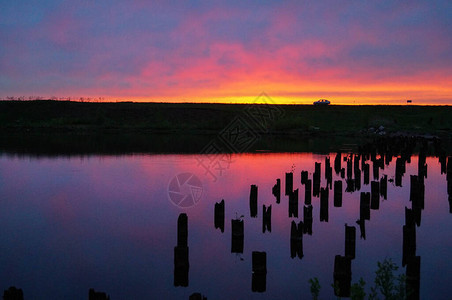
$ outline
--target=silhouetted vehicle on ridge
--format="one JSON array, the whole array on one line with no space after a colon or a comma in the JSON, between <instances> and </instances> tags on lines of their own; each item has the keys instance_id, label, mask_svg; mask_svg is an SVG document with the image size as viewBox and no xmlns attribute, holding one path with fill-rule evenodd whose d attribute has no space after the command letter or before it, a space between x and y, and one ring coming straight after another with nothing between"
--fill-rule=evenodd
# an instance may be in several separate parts
<instances>
[{"instance_id":1,"label":"silhouetted vehicle on ridge","mask_svg":"<svg viewBox=\"0 0 452 300\"><path fill-rule=\"evenodd\" d=\"M313 102L313 105L329 105L331 102L329 100L325 99L320 99L317 101Z\"/></svg>"}]
</instances>

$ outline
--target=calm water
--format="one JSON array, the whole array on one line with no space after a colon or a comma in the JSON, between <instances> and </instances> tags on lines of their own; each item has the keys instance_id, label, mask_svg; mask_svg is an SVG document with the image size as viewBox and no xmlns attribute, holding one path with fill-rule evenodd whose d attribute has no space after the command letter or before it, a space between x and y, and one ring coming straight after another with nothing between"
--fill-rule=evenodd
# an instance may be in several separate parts
<instances>
[{"instance_id":1,"label":"calm water","mask_svg":"<svg viewBox=\"0 0 452 300\"><path fill-rule=\"evenodd\" d=\"M390 257L400 267L397 273L406 273L402 264L403 226L405 222L405 207L411 208L410 195L410 174L418 174L418 157L412 156L402 180L402 188L388 181L387 201L380 197L379 210L371 210L370 220L366 222L366 239L360 238L360 230L356 222L360 216L360 192L368 192L372 188L361 181L361 190L346 194L344 179L342 207L333 207L333 190L329 190L328 222L320 222L320 199L312 197L313 213L312 235L303 235L303 258L291 258L290 244L291 220L302 221L305 189L300 182L300 172L307 169L311 180L315 162L321 162L321 186L325 187L324 166L326 155L277 153L234 154L222 174L216 171L216 182L198 163L196 155L146 155L39 158L0 155L0 290L12 285L24 289L25 299L87 299L89 287L106 292L114 299L187 299L193 292L199 292L211 299L305 299L310 297L308 278L318 277L321 287L320 299L335 299L332 287L335 255L344 255L345 223L356 227L356 257L352 262L352 283L363 277L368 288L372 285L378 262ZM417 255L421 257L420 289L421 299L451 299L452 241L451 237L452 215L449 211L446 177L442 172L437 158L427 156L428 176L425 180L425 203L420 226L416 227ZM188 215L189 270L187 287L174 286L174 248L177 244L177 219L182 212ZM168 190L174 190L170 182L176 175L187 172L199 178L193 189L182 188L181 194L193 192L197 204L189 208L181 208L170 201ZM263 293L252 292L252 251L266 251L267 262L266 289ZM294 188L300 190L298 218L288 218L288 197L284 195L285 172L294 172ZM231 253L231 219L242 216L244 221L244 253ZM225 199L225 227L223 233L214 227L214 203ZM258 218L250 218L249 196L252 183L258 186ZM262 204L272 205L272 232L262 232ZM281 203L277 204L271 190L277 178L281 178ZM394 160L378 173L394 179L396 164ZM333 181L342 179L333 171ZM370 180L374 180L370 161ZM335 154L331 153L331 162L333 166Z\"/></svg>"}]
</instances>

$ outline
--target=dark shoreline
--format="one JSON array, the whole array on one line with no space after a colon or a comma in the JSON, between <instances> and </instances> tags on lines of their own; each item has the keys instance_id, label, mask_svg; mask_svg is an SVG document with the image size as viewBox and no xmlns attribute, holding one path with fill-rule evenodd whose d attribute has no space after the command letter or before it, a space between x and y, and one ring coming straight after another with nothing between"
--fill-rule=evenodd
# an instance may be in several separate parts
<instances>
[{"instance_id":1,"label":"dark shoreline","mask_svg":"<svg viewBox=\"0 0 452 300\"><path fill-rule=\"evenodd\" d=\"M251 152L260 151L283 152L334 152L348 147L352 148L375 139L391 137L415 137L429 140L441 138L449 151L452 137L452 106L332 106L318 107L310 105L264 105L222 104L124 103L88 103L44 100L42 101L0 101L0 153L25 153L38 155L77 154L175 153L201 153L205 146L226 131L231 130L231 124L238 119L245 121L244 129L256 137L252 146L244 151L224 151L228 152ZM262 128L261 123L250 120L249 112L257 109L264 115L266 126Z\"/></svg>"}]
</instances>

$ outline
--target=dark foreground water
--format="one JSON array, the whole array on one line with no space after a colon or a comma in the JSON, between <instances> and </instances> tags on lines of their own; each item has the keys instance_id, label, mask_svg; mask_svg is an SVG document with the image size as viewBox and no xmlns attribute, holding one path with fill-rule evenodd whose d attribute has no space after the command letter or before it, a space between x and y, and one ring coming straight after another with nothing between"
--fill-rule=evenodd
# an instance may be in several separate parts
<instances>
[{"instance_id":1,"label":"dark foreground water","mask_svg":"<svg viewBox=\"0 0 452 300\"><path fill-rule=\"evenodd\" d=\"M321 187L326 187L325 170L325 155L278 153L227 155L205 169L209 156L177 155L82 156L42 158L8 155L0 156L0 290L14 286L22 288L26 299L88 299L88 288L106 292L114 299L187 299L193 292L199 292L211 299L310 299L309 278L318 277L321 286L320 299L334 299L333 278L335 255L345 256L345 224L356 227L356 255L351 261L352 282L357 282L361 276L366 282L367 292L373 284L378 262L390 257L399 267L395 274L406 273L406 267L402 267L405 207L415 210L415 256L420 256L420 299L450 299L452 292L452 241L451 237L452 219L447 191L446 174L442 174L438 158L427 156L428 176L424 179L423 208L410 202L411 175L418 175L418 156L411 156L400 183L396 177L396 159L378 169L378 174L373 173L373 163L369 161L371 182L387 175L387 201L382 195L373 200L369 220L365 220L365 236L356 221L363 218L361 192L371 192L371 184L364 184L364 171L358 180L353 182L353 192L346 192L347 181L334 171L335 153L331 153L332 181L342 180L342 204L334 203L334 189L327 189L328 200L321 205L320 197L312 197L312 234L302 234L303 257L291 257L291 221L307 221L302 214L305 201L305 186L300 183L302 170L307 170L309 179L313 179L315 162L321 162ZM289 197L285 195L285 173L293 172L294 189L299 189L298 217L289 217ZM175 259L178 217L182 212L188 216L188 263L182 258L186 245L180 245ZM257 277L252 291L252 251L266 252L266 274ZM242 218L244 225L243 251L240 244L231 245L231 219ZM224 232L214 226L214 204L225 199L225 221ZM253 184L258 186L257 218L250 217L250 188ZM271 231L263 232L262 205L272 206ZM281 179L281 201L278 205L272 190L277 178ZM347 168L347 163L341 159L341 168Z\"/></svg>"}]
</instances>

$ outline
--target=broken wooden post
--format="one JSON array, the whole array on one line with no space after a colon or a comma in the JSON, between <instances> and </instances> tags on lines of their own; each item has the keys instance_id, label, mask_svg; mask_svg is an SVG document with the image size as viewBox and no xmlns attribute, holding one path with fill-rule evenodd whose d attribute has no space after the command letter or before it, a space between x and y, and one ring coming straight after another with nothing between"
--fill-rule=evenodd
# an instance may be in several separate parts
<instances>
[{"instance_id":1,"label":"broken wooden post","mask_svg":"<svg viewBox=\"0 0 452 300\"><path fill-rule=\"evenodd\" d=\"M272 193L276 198L276 203L279 204L280 202L281 193L280 192L281 187L281 183L280 179L277 179L276 183L273 187L272 189Z\"/></svg>"},{"instance_id":2,"label":"broken wooden post","mask_svg":"<svg viewBox=\"0 0 452 300\"><path fill-rule=\"evenodd\" d=\"M308 177L308 171L301 171L301 184L303 185L307 183Z\"/></svg>"},{"instance_id":3,"label":"broken wooden post","mask_svg":"<svg viewBox=\"0 0 452 300\"><path fill-rule=\"evenodd\" d=\"M258 188L256 185L251 185L250 196L250 216L254 218L257 217L257 210L258 212L257 206Z\"/></svg>"},{"instance_id":4,"label":"broken wooden post","mask_svg":"<svg viewBox=\"0 0 452 300\"><path fill-rule=\"evenodd\" d=\"M8 290L4 290L3 297L4 300L24 300L23 290L21 289L19 289L13 286L10 286Z\"/></svg>"},{"instance_id":5,"label":"broken wooden post","mask_svg":"<svg viewBox=\"0 0 452 300\"><path fill-rule=\"evenodd\" d=\"M370 204L371 196L369 192L361 192L360 197L360 219L363 220L370 220Z\"/></svg>"},{"instance_id":6,"label":"broken wooden post","mask_svg":"<svg viewBox=\"0 0 452 300\"><path fill-rule=\"evenodd\" d=\"M406 162L405 160L401 158L397 158L396 163L396 168L395 181L395 185L401 187L402 185L402 178L405 172L406 168Z\"/></svg>"},{"instance_id":7,"label":"broken wooden post","mask_svg":"<svg viewBox=\"0 0 452 300\"><path fill-rule=\"evenodd\" d=\"M304 224L303 229L303 233L307 234L312 235L312 231L313 215L312 217L313 205L303 206L303 220Z\"/></svg>"},{"instance_id":8,"label":"broken wooden post","mask_svg":"<svg viewBox=\"0 0 452 300\"><path fill-rule=\"evenodd\" d=\"M336 175L340 175L339 174L341 171L341 152L337 152L336 156L335 157L334 164L334 168Z\"/></svg>"},{"instance_id":9,"label":"broken wooden post","mask_svg":"<svg viewBox=\"0 0 452 300\"><path fill-rule=\"evenodd\" d=\"M321 163L319 163L315 162L315 171L313 175L313 195L314 197L318 197L320 192L321 174Z\"/></svg>"},{"instance_id":10,"label":"broken wooden post","mask_svg":"<svg viewBox=\"0 0 452 300\"><path fill-rule=\"evenodd\" d=\"M254 251L252 253L252 292L265 292L266 290L266 276L267 272L266 263L266 252L262 252Z\"/></svg>"},{"instance_id":11,"label":"broken wooden post","mask_svg":"<svg viewBox=\"0 0 452 300\"><path fill-rule=\"evenodd\" d=\"M412 256L407 260L406 277L406 291L407 299L411 300L412 299L417 299L416 300L420 299L419 291L420 289L420 270L421 260L420 256Z\"/></svg>"},{"instance_id":12,"label":"broken wooden post","mask_svg":"<svg viewBox=\"0 0 452 300\"><path fill-rule=\"evenodd\" d=\"M232 219L231 222L232 229L231 244L231 253L243 253L244 243L244 224L243 220L239 219Z\"/></svg>"},{"instance_id":13,"label":"broken wooden post","mask_svg":"<svg viewBox=\"0 0 452 300\"><path fill-rule=\"evenodd\" d=\"M89 300L110 300L109 294L108 296L105 292L97 292L92 288L90 288L89 291ZM22 298L8 298L4 297L4 299L15 299L13 300L24 299Z\"/></svg>"},{"instance_id":14,"label":"broken wooden post","mask_svg":"<svg viewBox=\"0 0 452 300\"><path fill-rule=\"evenodd\" d=\"M415 226L413 225L404 225L403 228L403 243L402 262L402 266L406 266L408 258L412 257L416 255L416 233Z\"/></svg>"},{"instance_id":15,"label":"broken wooden post","mask_svg":"<svg viewBox=\"0 0 452 300\"><path fill-rule=\"evenodd\" d=\"M310 205L311 204L312 192L312 180L308 179L306 182L305 187L305 203L306 205Z\"/></svg>"},{"instance_id":16,"label":"broken wooden post","mask_svg":"<svg viewBox=\"0 0 452 300\"><path fill-rule=\"evenodd\" d=\"M189 300L207 300L207 297L204 296L200 293L194 293L189 296Z\"/></svg>"},{"instance_id":17,"label":"broken wooden post","mask_svg":"<svg viewBox=\"0 0 452 300\"><path fill-rule=\"evenodd\" d=\"M359 155L354 155L354 172L356 172L356 170L360 170L360 166L359 168L360 164L359 165L360 161L360 155L358 154Z\"/></svg>"},{"instance_id":18,"label":"broken wooden post","mask_svg":"<svg viewBox=\"0 0 452 300\"><path fill-rule=\"evenodd\" d=\"M303 222L299 221L298 226L295 221L292 221L291 226L291 238L290 242L291 254L291 258L293 258L297 255L301 260L304 255L303 252L303 232L304 230L303 226Z\"/></svg>"},{"instance_id":19,"label":"broken wooden post","mask_svg":"<svg viewBox=\"0 0 452 300\"><path fill-rule=\"evenodd\" d=\"M181 213L178 218L177 243L177 245L174 249L174 286L188 286L189 266L189 258L188 235L188 219L186 213Z\"/></svg>"},{"instance_id":20,"label":"broken wooden post","mask_svg":"<svg viewBox=\"0 0 452 300\"><path fill-rule=\"evenodd\" d=\"M328 202L328 197L329 193L328 189L324 188L321 188L320 203L320 221L323 222L328 222L328 213L329 215L328 209L329 211Z\"/></svg>"},{"instance_id":21,"label":"broken wooden post","mask_svg":"<svg viewBox=\"0 0 452 300\"><path fill-rule=\"evenodd\" d=\"M342 181L340 180L338 180L334 182L334 207L342 207Z\"/></svg>"},{"instance_id":22,"label":"broken wooden post","mask_svg":"<svg viewBox=\"0 0 452 300\"><path fill-rule=\"evenodd\" d=\"M420 177L415 175L411 175L410 178L410 200L412 204L412 208L415 219L417 226L421 226L421 211L424 207L424 198L425 192L424 177Z\"/></svg>"},{"instance_id":23,"label":"broken wooden post","mask_svg":"<svg viewBox=\"0 0 452 300\"><path fill-rule=\"evenodd\" d=\"M289 195L293 190L293 173L289 172L291 173L285 173L286 177L285 184L285 195Z\"/></svg>"},{"instance_id":24,"label":"broken wooden post","mask_svg":"<svg viewBox=\"0 0 452 300\"><path fill-rule=\"evenodd\" d=\"M354 174L355 175L354 180L354 189L355 191L359 191L361 188L361 170L359 169L355 169Z\"/></svg>"},{"instance_id":25,"label":"broken wooden post","mask_svg":"<svg viewBox=\"0 0 452 300\"><path fill-rule=\"evenodd\" d=\"M262 231L264 234L266 230L270 232L271 232L271 217L272 207L271 205L267 208L264 204L263 207L263 220L262 227Z\"/></svg>"},{"instance_id":26,"label":"broken wooden post","mask_svg":"<svg viewBox=\"0 0 452 300\"><path fill-rule=\"evenodd\" d=\"M365 241L366 237L365 224L365 219L360 219L355 222L360 226L360 238L364 239Z\"/></svg>"},{"instance_id":27,"label":"broken wooden post","mask_svg":"<svg viewBox=\"0 0 452 300\"><path fill-rule=\"evenodd\" d=\"M334 284L334 292L335 296L340 297L350 297L351 283L351 276L352 278L351 269L351 259L345 256L335 255L334 270L333 276Z\"/></svg>"},{"instance_id":28,"label":"broken wooden post","mask_svg":"<svg viewBox=\"0 0 452 300\"><path fill-rule=\"evenodd\" d=\"M325 179L327 180L327 184L326 187L331 189L332 187L332 170L330 162L330 157L325 157Z\"/></svg>"},{"instance_id":29,"label":"broken wooden post","mask_svg":"<svg viewBox=\"0 0 452 300\"><path fill-rule=\"evenodd\" d=\"M418 176L423 178L427 178L427 173L426 154L426 150L423 146L420 150L418 157Z\"/></svg>"},{"instance_id":30,"label":"broken wooden post","mask_svg":"<svg viewBox=\"0 0 452 300\"><path fill-rule=\"evenodd\" d=\"M188 244L188 218L186 214L187 213L181 213L178 218L177 227L177 246L181 246L186 247Z\"/></svg>"},{"instance_id":31,"label":"broken wooden post","mask_svg":"<svg viewBox=\"0 0 452 300\"><path fill-rule=\"evenodd\" d=\"M379 187L380 192L380 196L382 196L386 201L387 197L387 175L384 175L380 180L380 189Z\"/></svg>"},{"instance_id":32,"label":"broken wooden post","mask_svg":"<svg viewBox=\"0 0 452 300\"><path fill-rule=\"evenodd\" d=\"M289 217L293 217L298 218L298 188L291 193L289 195Z\"/></svg>"},{"instance_id":33,"label":"broken wooden post","mask_svg":"<svg viewBox=\"0 0 452 300\"><path fill-rule=\"evenodd\" d=\"M355 180L351 178L347 178L346 180L345 178L346 183L346 187L345 192L352 193L355 191Z\"/></svg>"},{"instance_id":34,"label":"broken wooden post","mask_svg":"<svg viewBox=\"0 0 452 300\"><path fill-rule=\"evenodd\" d=\"M368 185L370 181L370 165L366 163L365 163L363 168L364 176L364 180L363 180L365 185Z\"/></svg>"},{"instance_id":35,"label":"broken wooden post","mask_svg":"<svg viewBox=\"0 0 452 300\"><path fill-rule=\"evenodd\" d=\"M349 259L354 259L355 257L356 237L356 228L353 226L349 226L345 223L345 256L351 258Z\"/></svg>"},{"instance_id":36,"label":"broken wooden post","mask_svg":"<svg viewBox=\"0 0 452 300\"><path fill-rule=\"evenodd\" d=\"M218 228L222 231L220 232L224 232L224 228L225 208L225 202L223 198L222 201L218 203L215 203L214 210L214 224L216 230Z\"/></svg>"},{"instance_id":37,"label":"broken wooden post","mask_svg":"<svg viewBox=\"0 0 452 300\"><path fill-rule=\"evenodd\" d=\"M353 157L350 153L350 155L347 160L347 179L351 179L353 176L353 171L352 173L353 167L352 169L353 165Z\"/></svg>"}]
</instances>

